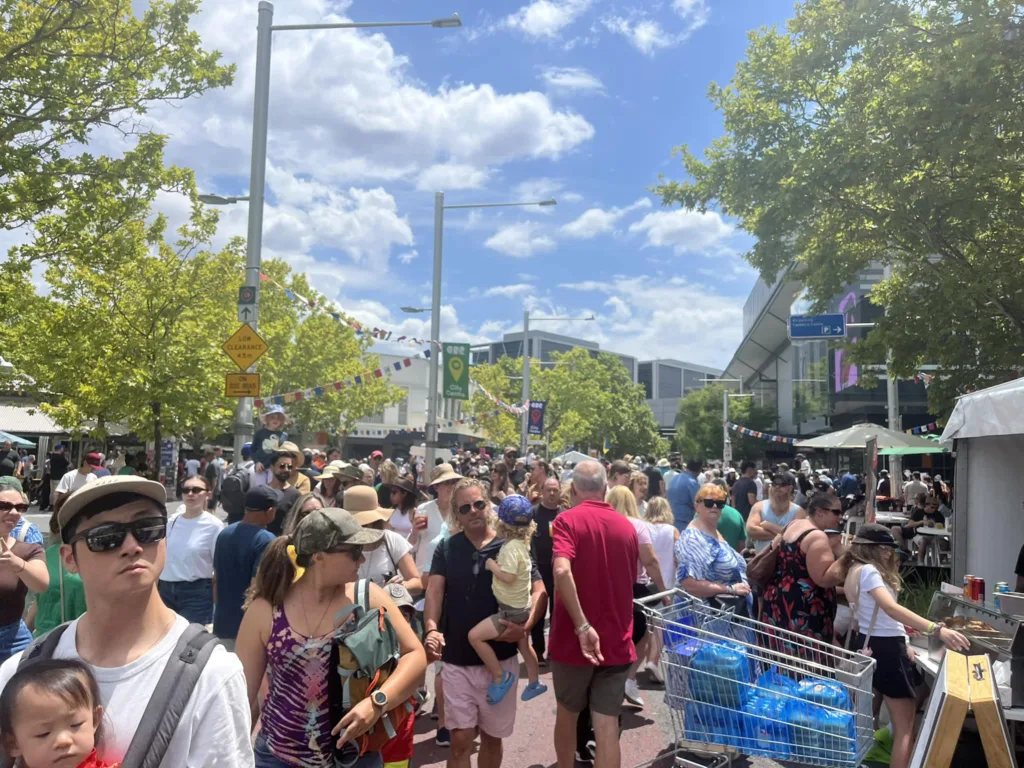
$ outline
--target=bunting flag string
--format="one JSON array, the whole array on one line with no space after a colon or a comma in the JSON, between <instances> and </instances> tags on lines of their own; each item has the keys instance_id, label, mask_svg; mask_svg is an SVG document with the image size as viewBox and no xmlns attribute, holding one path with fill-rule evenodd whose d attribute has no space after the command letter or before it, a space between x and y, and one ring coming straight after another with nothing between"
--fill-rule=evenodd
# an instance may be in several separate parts
<instances>
[{"instance_id":1,"label":"bunting flag string","mask_svg":"<svg viewBox=\"0 0 1024 768\"><path fill-rule=\"evenodd\" d=\"M386 428L376 428L356 429L351 434L358 436L412 435L414 436L425 435L425 426L424 429ZM463 425L475 425L478 420L499 415L502 411L497 409L477 416L448 420L444 420L437 422L438 429L450 428Z\"/></svg>"},{"instance_id":2,"label":"bunting flag string","mask_svg":"<svg viewBox=\"0 0 1024 768\"><path fill-rule=\"evenodd\" d=\"M917 427L912 427L914 428L904 430L905 433L919 435L931 433L939 430L937 423L933 422L932 423Z\"/></svg>"},{"instance_id":3,"label":"bunting flag string","mask_svg":"<svg viewBox=\"0 0 1024 768\"><path fill-rule=\"evenodd\" d=\"M501 408L510 413L516 415L521 415L529 410L529 406L528 402L519 405L509 404L492 395L487 389L474 379L469 380L476 385L485 396Z\"/></svg>"},{"instance_id":4,"label":"bunting flag string","mask_svg":"<svg viewBox=\"0 0 1024 768\"><path fill-rule=\"evenodd\" d=\"M412 346L428 345L432 347L440 348L440 342L435 340L421 339L399 334L391 330L381 328L364 326L356 321L346 318L337 310L332 308L335 304L326 300L314 301L292 291L261 272L260 277L261 281L271 284L283 292L286 296L294 301L302 304L312 311L324 311L336 321L353 329L357 335L369 334L379 341L406 344Z\"/></svg>"},{"instance_id":5,"label":"bunting flag string","mask_svg":"<svg viewBox=\"0 0 1024 768\"><path fill-rule=\"evenodd\" d=\"M799 438L794 438L781 436L762 432L750 429L731 422L726 422L727 427L731 430L737 432L742 435L753 437L771 442L793 445L799 441Z\"/></svg>"},{"instance_id":6,"label":"bunting flag string","mask_svg":"<svg viewBox=\"0 0 1024 768\"><path fill-rule=\"evenodd\" d=\"M307 389L288 393L268 396L254 401L254 407L259 408L269 404L282 405L297 402L316 397L322 397L327 393L333 392L356 386L360 386L372 380L383 378L385 368L378 368L343 380L337 381ZM431 349L425 349L420 353L389 364L386 368L398 371L411 366L414 359L430 359Z\"/></svg>"},{"instance_id":7,"label":"bunting flag string","mask_svg":"<svg viewBox=\"0 0 1024 768\"><path fill-rule=\"evenodd\" d=\"M927 391L931 383L935 376L922 372L918 372L913 379L914 383L922 383Z\"/></svg>"}]
</instances>

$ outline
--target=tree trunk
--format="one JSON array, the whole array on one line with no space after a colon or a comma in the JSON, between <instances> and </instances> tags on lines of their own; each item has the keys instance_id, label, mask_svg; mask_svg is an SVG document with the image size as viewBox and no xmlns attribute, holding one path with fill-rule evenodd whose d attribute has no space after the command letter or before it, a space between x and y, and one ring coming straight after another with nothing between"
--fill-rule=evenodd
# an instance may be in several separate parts
<instances>
[{"instance_id":1,"label":"tree trunk","mask_svg":"<svg viewBox=\"0 0 1024 768\"><path fill-rule=\"evenodd\" d=\"M155 449L154 450L154 461L150 473L150 478L159 482L159 475L162 452L161 412L162 404L159 402L152 402L151 407L153 418L153 429Z\"/></svg>"}]
</instances>

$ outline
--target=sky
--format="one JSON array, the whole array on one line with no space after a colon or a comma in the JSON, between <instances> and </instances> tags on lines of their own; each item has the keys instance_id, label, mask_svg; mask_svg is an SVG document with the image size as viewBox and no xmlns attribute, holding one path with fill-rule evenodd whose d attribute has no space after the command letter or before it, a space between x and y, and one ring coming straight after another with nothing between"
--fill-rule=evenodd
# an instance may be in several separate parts
<instances>
[{"instance_id":1,"label":"sky","mask_svg":"<svg viewBox=\"0 0 1024 768\"><path fill-rule=\"evenodd\" d=\"M430 307L435 191L444 190L447 205L557 199L557 206L446 211L444 229L441 340L483 342L521 328L524 308L537 316L570 316L575 320L533 323L534 328L596 340L603 348L644 358L672 358L724 368L742 337L742 306L757 276L741 258L753 240L721 215L663 208L649 190L660 174L679 179L684 171L670 150L684 143L699 152L723 132L722 122L705 95L710 82L726 83L744 54L748 30L784 22L792 13L792 0L681 0L625 5L609 0L451 0L410 3L397 0L281 0L275 10L275 24L432 19L460 13L462 29L409 28L380 30L282 31L274 33L263 255L285 259L358 321L424 338L429 337L429 314L403 315L400 306ZM166 161L195 169L201 191L240 196L248 192L257 2L206 0L193 23L205 45L239 67L234 85L172 107L158 107L145 118L169 137ZM218 239L246 233L245 203L223 208ZM164 195L159 204L174 223L186 215L185 201Z\"/></svg>"}]
</instances>

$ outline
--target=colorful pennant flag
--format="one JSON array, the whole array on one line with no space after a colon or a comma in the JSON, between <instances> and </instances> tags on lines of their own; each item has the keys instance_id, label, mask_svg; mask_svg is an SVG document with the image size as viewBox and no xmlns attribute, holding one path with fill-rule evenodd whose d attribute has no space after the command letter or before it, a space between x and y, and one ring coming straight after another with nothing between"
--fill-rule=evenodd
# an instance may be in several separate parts
<instances>
[{"instance_id":1,"label":"colorful pennant flag","mask_svg":"<svg viewBox=\"0 0 1024 768\"><path fill-rule=\"evenodd\" d=\"M737 432L742 435L765 440L771 442L793 445L803 438L793 438L780 436L749 429L731 422L726 422L727 427L731 430Z\"/></svg>"}]
</instances>

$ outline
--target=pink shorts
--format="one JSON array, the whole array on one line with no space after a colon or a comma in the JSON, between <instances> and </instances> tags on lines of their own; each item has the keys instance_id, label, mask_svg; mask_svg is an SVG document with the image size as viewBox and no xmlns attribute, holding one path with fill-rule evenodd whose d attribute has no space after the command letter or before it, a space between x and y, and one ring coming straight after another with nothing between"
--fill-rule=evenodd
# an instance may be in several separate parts
<instances>
[{"instance_id":1,"label":"pink shorts","mask_svg":"<svg viewBox=\"0 0 1024 768\"><path fill-rule=\"evenodd\" d=\"M516 655L500 663L502 668L514 676L516 682L514 686L497 705L487 703L487 689L493 679L485 666L459 666L445 662L442 672L446 726L451 729L465 729L479 727L482 732L494 738L504 739L510 737L513 733L518 695L519 657Z\"/></svg>"}]
</instances>

